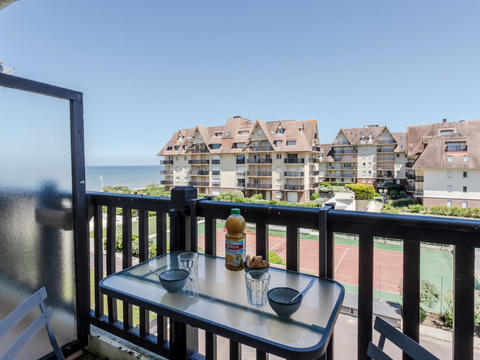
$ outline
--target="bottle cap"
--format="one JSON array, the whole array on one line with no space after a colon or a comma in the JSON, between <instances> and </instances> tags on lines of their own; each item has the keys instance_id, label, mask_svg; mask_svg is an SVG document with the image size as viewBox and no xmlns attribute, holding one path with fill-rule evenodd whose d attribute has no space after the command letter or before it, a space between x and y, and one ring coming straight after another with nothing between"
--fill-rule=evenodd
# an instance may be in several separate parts
<instances>
[{"instance_id":1,"label":"bottle cap","mask_svg":"<svg viewBox=\"0 0 480 360\"><path fill-rule=\"evenodd\" d=\"M232 208L231 210L231 214L240 214L240 209L238 208Z\"/></svg>"}]
</instances>

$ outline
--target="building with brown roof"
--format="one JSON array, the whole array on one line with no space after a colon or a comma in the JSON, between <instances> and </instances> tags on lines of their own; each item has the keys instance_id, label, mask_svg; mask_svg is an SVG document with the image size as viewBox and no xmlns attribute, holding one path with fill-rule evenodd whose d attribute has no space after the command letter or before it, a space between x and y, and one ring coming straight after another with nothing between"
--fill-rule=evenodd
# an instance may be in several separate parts
<instances>
[{"instance_id":1,"label":"building with brown roof","mask_svg":"<svg viewBox=\"0 0 480 360\"><path fill-rule=\"evenodd\" d=\"M340 129L337 135L323 159L326 168L324 180L331 182L354 183L363 183L372 185L376 187L392 183L402 183L406 182L405 173L406 154L405 143L405 133L392 133L386 126L368 125L361 128Z\"/></svg>"},{"instance_id":2,"label":"building with brown roof","mask_svg":"<svg viewBox=\"0 0 480 360\"><path fill-rule=\"evenodd\" d=\"M425 206L434 206L438 205L455 206L466 208L480 208L480 121L469 121L449 122L445 119L440 123L418 126L409 126L407 132L407 175L410 189L416 197L420 198Z\"/></svg>"},{"instance_id":3,"label":"building with brown roof","mask_svg":"<svg viewBox=\"0 0 480 360\"><path fill-rule=\"evenodd\" d=\"M239 116L228 119L224 126L208 127L198 126L192 129L177 130L158 154L164 158L160 161L166 166L162 173L166 177L162 182L167 189L179 185L191 185L197 187L201 193L216 194L226 191L241 190L248 196L261 193L265 199L274 199L292 201L307 201L318 185L319 179L319 164L320 145L316 120L300 121L290 120L266 122L258 120L254 122Z\"/></svg>"}]
</instances>

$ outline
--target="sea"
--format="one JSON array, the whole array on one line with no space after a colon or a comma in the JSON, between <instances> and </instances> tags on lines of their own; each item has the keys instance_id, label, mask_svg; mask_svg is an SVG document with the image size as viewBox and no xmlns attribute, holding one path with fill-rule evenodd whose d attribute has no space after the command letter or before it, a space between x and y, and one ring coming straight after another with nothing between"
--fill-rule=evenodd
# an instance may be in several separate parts
<instances>
[{"instance_id":1,"label":"sea","mask_svg":"<svg viewBox=\"0 0 480 360\"><path fill-rule=\"evenodd\" d=\"M164 167L161 165L154 165L152 166L86 166L86 189L92 191L101 191L103 182L103 186L120 185L124 185L132 189L137 189L142 188L150 184L154 184L159 185L164 176L159 174Z\"/></svg>"}]
</instances>

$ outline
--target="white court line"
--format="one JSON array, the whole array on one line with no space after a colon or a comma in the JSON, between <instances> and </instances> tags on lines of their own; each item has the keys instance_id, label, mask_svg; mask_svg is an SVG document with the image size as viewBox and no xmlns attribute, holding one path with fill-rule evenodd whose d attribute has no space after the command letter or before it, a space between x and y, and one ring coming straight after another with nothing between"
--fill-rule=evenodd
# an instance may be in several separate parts
<instances>
[{"instance_id":1,"label":"white court line","mask_svg":"<svg viewBox=\"0 0 480 360\"><path fill-rule=\"evenodd\" d=\"M339 261L334 270L334 274L335 273L345 257L349 249L350 248L346 248Z\"/></svg>"}]
</instances>

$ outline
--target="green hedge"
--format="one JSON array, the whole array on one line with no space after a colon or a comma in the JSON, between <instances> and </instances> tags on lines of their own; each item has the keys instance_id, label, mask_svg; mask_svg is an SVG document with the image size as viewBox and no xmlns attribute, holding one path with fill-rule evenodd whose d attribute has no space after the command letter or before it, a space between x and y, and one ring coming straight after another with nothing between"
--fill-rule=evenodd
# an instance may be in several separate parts
<instances>
[{"instance_id":1,"label":"green hedge","mask_svg":"<svg viewBox=\"0 0 480 360\"><path fill-rule=\"evenodd\" d=\"M382 212L387 213L391 213L395 214L402 213L418 213L442 216L462 217L469 218L480 218L480 208L462 208L455 206L450 207L446 206L433 206L428 208L420 204L418 204L418 200L414 199L403 199L401 200L393 201L391 200L383 206ZM401 206L397 204L401 201Z\"/></svg>"},{"instance_id":2,"label":"green hedge","mask_svg":"<svg viewBox=\"0 0 480 360\"><path fill-rule=\"evenodd\" d=\"M357 200L373 200L375 196L375 190L373 186L372 185L362 184L358 183L360 184L350 184L346 185L347 187L348 188L354 192L355 198Z\"/></svg>"}]
</instances>

